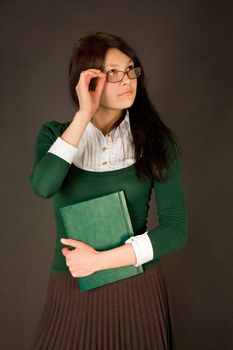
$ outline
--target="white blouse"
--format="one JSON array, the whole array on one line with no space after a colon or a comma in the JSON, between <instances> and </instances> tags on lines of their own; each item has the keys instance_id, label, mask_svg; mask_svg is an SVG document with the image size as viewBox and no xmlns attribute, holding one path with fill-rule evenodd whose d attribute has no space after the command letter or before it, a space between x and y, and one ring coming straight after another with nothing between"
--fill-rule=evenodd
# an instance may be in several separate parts
<instances>
[{"instance_id":1,"label":"white blouse","mask_svg":"<svg viewBox=\"0 0 233 350\"><path fill-rule=\"evenodd\" d=\"M54 154L71 164L72 163L79 168L90 171L108 171L115 170L127 167L135 163L133 143L129 119L129 113L127 109L125 117L121 123L107 134L104 136L102 132L90 121L84 131L80 141L78 147L73 146L65 141L59 136L47 152L49 152ZM154 254L152 245L147 230L145 233L131 237L125 241L126 244L131 242L137 259L136 267L153 259Z\"/></svg>"}]
</instances>

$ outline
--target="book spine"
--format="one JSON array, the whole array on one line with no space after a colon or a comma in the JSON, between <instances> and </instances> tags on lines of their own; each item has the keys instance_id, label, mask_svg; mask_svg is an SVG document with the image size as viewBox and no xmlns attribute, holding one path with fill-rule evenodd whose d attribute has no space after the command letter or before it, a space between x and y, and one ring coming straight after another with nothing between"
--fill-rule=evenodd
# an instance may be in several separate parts
<instances>
[{"instance_id":1,"label":"book spine","mask_svg":"<svg viewBox=\"0 0 233 350\"><path fill-rule=\"evenodd\" d=\"M65 218L64 209L62 208L60 208L60 214L62 219L62 223L65 229L66 233L68 233L68 227L66 223Z\"/></svg>"},{"instance_id":2,"label":"book spine","mask_svg":"<svg viewBox=\"0 0 233 350\"><path fill-rule=\"evenodd\" d=\"M127 232L131 235L129 236L133 236L133 230L130 218L126 201L123 190L122 192L118 192L119 200L121 208L125 223L127 230Z\"/></svg>"},{"instance_id":3,"label":"book spine","mask_svg":"<svg viewBox=\"0 0 233 350\"><path fill-rule=\"evenodd\" d=\"M118 193L118 194L120 201L121 208L123 213L123 218L124 216L126 226L129 234L131 236L135 235L134 234L132 226L131 221L129 214L127 205L124 193L123 191L119 192ZM139 266L134 268L137 270L137 273L143 273L144 271L144 269L142 265Z\"/></svg>"}]
</instances>

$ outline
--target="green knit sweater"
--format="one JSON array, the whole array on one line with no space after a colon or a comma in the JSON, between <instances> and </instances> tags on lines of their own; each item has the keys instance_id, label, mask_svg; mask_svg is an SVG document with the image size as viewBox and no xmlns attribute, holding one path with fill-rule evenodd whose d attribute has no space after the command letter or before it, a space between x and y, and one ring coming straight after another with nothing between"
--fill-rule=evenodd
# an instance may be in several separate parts
<instances>
[{"instance_id":1,"label":"green knit sweater","mask_svg":"<svg viewBox=\"0 0 233 350\"><path fill-rule=\"evenodd\" d=\"M147 229L147 219L152 188L154 188L156 201L158 219L159 223L156 227L147 232L153 246L154 258L143 265L144 269L148 268L159 262L161 257L178 250L187 242L187 215L180 171L181 169L179 160L176 154L174 165L168 172L168 180L165 182L159 182L152 178L144 180L140 179L137 174L135 164L118 170L99 172L89 171L81 169L48 151L51 146L55 141L64 131L68 127L69 122L61 123L53 121L43 124L36 139L35 148L35 158L29 180L33 191L36 195L42 198L48 198L52 197L57 233L56 243L54 255L51 266L51 271L69 271L65 263L65 259L61 251L64 246L60 242L60 238L65 236L65 232L60 213L60 208L75 203L122 190L124 190L134 232L135 235L144 233Z\"/></svg>"}]
</instances>

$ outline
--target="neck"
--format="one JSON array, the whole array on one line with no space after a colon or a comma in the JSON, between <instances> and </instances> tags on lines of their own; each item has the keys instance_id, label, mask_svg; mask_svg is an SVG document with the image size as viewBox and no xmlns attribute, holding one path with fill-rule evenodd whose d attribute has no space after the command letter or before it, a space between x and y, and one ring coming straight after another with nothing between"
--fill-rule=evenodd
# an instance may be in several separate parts
<instances>
[{"instance_id":1,"label":"neck","mask_svg":"<svg viewBox=\"0 0 233 350\"><path fill-rule=\"evenodd\" d=\"M123 110L115 110L105 109L101 108L100 110L99 108L92 118L91 123L97 128L105 135L111 131L115 123L119 120L122 115Z\"/></svg>"}]
</instances>

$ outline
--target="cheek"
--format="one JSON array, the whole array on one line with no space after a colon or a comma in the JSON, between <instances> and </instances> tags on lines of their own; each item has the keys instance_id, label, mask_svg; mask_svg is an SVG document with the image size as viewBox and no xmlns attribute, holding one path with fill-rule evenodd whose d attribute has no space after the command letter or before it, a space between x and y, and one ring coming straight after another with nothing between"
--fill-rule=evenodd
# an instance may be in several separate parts
<instances>
[{"instance_id":1,"label":"cheek","mask_svg":"<svg viewBox=\"0 0 233 350\"><path fill-rule=\"evenodd\" d=\"M101 95L100 102L105 104L106 103L110 102L115 100L118 95L118 90L116 85L112 84L106 84L104 87L104 88Z\"/></svg>"},{"instance_id":2,"label":"cheek","mask_svg":"<svg viewBox=\"0 0 233 350\"><path fill-rule=\"evenodd\" d=\"M132 87L134 90L135 95L136 97L137 87L137 79L134 79L132 82Z\"/></svg>"}]
</instances>

